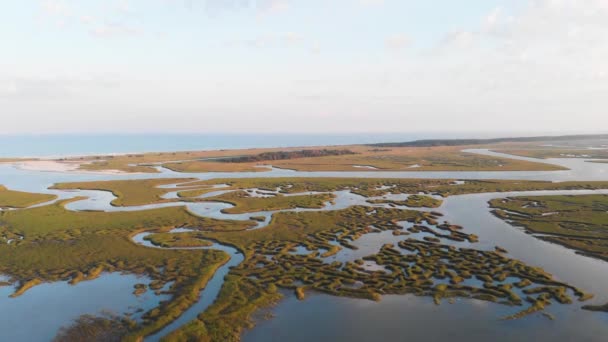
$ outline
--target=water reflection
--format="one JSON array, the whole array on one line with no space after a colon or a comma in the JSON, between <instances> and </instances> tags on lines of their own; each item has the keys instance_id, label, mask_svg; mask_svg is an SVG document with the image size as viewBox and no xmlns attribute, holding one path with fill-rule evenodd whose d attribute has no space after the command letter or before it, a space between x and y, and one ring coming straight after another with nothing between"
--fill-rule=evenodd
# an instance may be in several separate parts
<instances>
[{"instance_id":1,"label":"water reflection","mask_svg":"<svg viewBox=\"0 0 608 342\"><path fill-rule=\"evenodd\" d=\"M440 306L435 305L427 298L410 295L406 296L384 296L381 302L377 302L330 296L322 294L311 294L303 303L290 294L273 310L274 317L269 320L259 319L255 328L245 333L242 340L246 342L254 342L289 341L293 342L332 341L366 342L371 341L530 341L604 341L608 333L608 320L605 316L578 310L562 310L553 321L539 315L530 316L523 320L505 321L497 318L512 312L513 308L484 301L459 299L452 304L445 303Z\"/></svg>"},{"instance_id":2,"label":"water reflection","mask_svg":"<svg viewBox=\"0 0 608 342\"><path fill-rule=\"evenodd\" d=\"M8 298L15 291L13 286L0 287L0 307L2 311L0 322L0 341L48 341L56 334L60 327L67 325L82 314L95 314L105 310L118 314L129 313L133 319L139 319L142 313L159 305L160 301L170 299L169 295L157 295L152 291L148 291L140 296L133 295L134 285L139 283L150 284L150 278L115 273L105 274L94 280L84 281L74 285L70 285L66 282L45 283L32 288L19 297Z\"/></svg>"}]
</instances>

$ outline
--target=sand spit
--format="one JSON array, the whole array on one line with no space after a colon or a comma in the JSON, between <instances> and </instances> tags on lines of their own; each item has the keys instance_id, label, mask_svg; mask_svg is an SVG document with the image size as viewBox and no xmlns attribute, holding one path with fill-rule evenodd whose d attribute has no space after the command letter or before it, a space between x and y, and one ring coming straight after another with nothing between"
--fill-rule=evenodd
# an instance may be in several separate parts
<instances>
[{"instance_id":1,"label":"sand spit","mask_svg":"<svg viewBox=\"0 0 608 342\"><path fill-rule=\"evenodd\" d=\"M9 163L16 168L23 170L46 172L62 172L90 174L126 174L127 172L116 170L108 170L92 171L79 169L81 162L67 161L43 160L34 160L32 161L13 162Z\"/></svg>"}]
</instances>

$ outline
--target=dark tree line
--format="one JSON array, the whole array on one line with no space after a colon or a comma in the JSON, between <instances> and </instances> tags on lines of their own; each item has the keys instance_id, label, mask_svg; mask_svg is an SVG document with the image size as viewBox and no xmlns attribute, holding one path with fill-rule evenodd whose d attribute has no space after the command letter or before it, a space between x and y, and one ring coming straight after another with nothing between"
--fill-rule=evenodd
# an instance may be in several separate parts
<instances>
[{"instance_id":1,"label":"dark tree line","mask_svg":"<svg viewBox=\"0 0 608 342\"><path fill-rule=\"evenodd\" d=\"M577 135L555 136L518 137L509 138L479 139L441 139L419 140L406 142L384 143L371 144L368 146L379 147L423 147L446 146L480 145L487 144L491 144L509 142L536 142L543 141L551 142L585 140L608 139L608 134L598 134L596 135Z\"/></svg>"},{"instance_id":2,"label":"dark tree line","mask_svg":"<svg viewBox=\"0 0 608 342\"><path fill-rule=\"evenodd\" d=\"M218 161L230 163L242 163L266 161L271 161L293 159L301 158L320 157L328 156L349 155L355 154L355 152L348 150L315 149L307 149L309 150L291 151L265 152L256 155L252 155L229 158L218 159Z\"/></svg>"}]
</instances>

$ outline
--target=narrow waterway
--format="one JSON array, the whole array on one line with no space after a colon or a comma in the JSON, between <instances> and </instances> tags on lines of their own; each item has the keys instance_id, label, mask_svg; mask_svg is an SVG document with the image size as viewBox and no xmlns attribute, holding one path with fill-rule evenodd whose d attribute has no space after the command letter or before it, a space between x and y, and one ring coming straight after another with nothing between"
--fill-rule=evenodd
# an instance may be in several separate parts
<instances>
[{"instance_id":1,"label":"narrow waterway","mask_svg":"<svg viewBox=\"0 0 608 342\"><path fill-rule=\"evenodd\" d=\"M225 264L218 268L203 290L201 291L199 300L187 310L177 319L156 333L145 338L145 341L155 342L183 325L196 318L198 314L205 311L209 305L213 303L219 294L224 281L224 277L228 274L230 268L239 265L244 259L243 254L233 247L215 242L210 246L202 247L172 248L173 249L209 249L220 250L228 254L230 258ZM138 244L151 248L161 248L154 245L144 238L151 233L149 232L144 232L134 236L133 241ZM171 232L175 233L184 232L184 229L176 229Z\"/></svg>"}]
</instances>

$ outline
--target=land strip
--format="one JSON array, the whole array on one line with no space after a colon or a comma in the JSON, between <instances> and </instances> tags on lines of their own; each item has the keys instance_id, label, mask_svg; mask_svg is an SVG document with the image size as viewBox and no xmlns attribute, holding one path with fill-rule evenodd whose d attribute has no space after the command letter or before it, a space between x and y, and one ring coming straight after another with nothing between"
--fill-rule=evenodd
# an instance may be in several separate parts
<instances>
[{"instance_id":1,"label":"land strip","mask_svg":"<svg viewBox=\"0 0 608 342\"><path fill-rule=\"evenodd\" d=\"M495 209L492 213L514 225L523 227L526 231L535 234L540 234L538 238L565 246L575 250L579 253L608 261L608 195L582 195L580 196L554 196L518 197L503 199L495 199L490 202L491 207Z\"/></svg>"},{"instance_id":2,"label":"land strip","mask_svg":"<svg viewBox=\"0 0 608 342\"><path fill-rule=\"evenodd\" d=\"M10 190L0 184L0 208L22 208L51 201L57 198L57 195L47 194L42 194L25 192Z\"/></svg>"}]
</instances>

